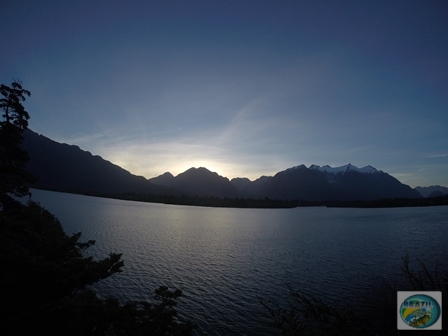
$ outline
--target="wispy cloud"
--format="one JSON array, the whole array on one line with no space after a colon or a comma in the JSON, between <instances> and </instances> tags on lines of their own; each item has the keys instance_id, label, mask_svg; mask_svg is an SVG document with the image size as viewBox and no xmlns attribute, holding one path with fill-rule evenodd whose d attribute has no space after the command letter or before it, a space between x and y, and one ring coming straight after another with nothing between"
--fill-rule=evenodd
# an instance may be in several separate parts
<instances>
[{"instance_id":1,"label":"wispy cloud","mask_svg":"<svg viewBox=\"0 0 448 336\"><path fill-rule=\"evenodd\" d=\"M441 153L439 154L428 154L428 156L427 157L431 159L438 158L444 158L448 157L448 153Z\"/></svg>"}]
</instances>

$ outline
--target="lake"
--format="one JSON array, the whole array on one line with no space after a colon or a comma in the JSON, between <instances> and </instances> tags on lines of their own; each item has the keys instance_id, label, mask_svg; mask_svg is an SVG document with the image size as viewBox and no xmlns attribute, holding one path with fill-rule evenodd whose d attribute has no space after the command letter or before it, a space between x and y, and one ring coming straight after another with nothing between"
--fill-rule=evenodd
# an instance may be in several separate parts
<instances>
[{"instance_id":1,"label":"lake","mask_svg":"<svg viewBox=\"0 0 448 336\"><path fill-rule=\"evenodd\" d=\"M125 201L37 190L32 190L33 198L59 218L67 234L82 231L82 240L94 239L97 243L89 250L89 254L102 259L110 252L123 253L124 271L96 285L99 295L114 295L121 300L152 299L154 290L161 285L184 290L178 308L182 316L198 323L198 335L273 335L273 331L265 326L267 316L257 297L284 301L288 295L288 285L331 301L343 297L349 302L370 294L385 281L395 281L402 278L400 274L401 257L408 253L411 258L419 257L431 266L437 260L444 262L448 253L448 206L416 208L361 209L310 207L287 209L241 209L194 207Z\"/></svg>"}]
</instances>

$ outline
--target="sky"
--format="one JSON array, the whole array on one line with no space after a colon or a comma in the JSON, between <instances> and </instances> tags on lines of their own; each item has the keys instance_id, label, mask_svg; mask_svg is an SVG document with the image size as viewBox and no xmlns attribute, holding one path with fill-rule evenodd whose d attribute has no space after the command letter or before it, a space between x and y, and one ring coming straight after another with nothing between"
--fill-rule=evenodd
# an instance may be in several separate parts
<instances>
[{"instance_id":1,"label":"sky","mask_svg":"<svg viewBox=\"0 0 448 336\"><path fill-rule=\"evenodd\" d=\"M13 79L20 79L32 95L23 104L31 116L29 128L56 141L75 145L116 164L135 174L151 178L168 171L176 175L192 167L204 167L228 178L247 177L253 180L263 175L271 176L278 172L299 164L340 166L350 163L359 167L369 165L386 172L412 187L448 184L448 1L378 0L304 1L234 0L150 0L83 0L69 1L47 0L0 0L0 83L10 84Z\"/></svg>"}]
</instances>

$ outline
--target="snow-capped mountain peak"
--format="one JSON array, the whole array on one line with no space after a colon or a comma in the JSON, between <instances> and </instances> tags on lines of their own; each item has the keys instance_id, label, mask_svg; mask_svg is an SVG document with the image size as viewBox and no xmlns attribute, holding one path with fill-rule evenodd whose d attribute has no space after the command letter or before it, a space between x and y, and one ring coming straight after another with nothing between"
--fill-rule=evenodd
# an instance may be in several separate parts
<instances>
[{"instance_id":1,"label":"snow-capped mountain peak","mask_svg":"<svg viewBox=\"0 0 448 336\"><path fill-rule=\"evenodd\" d=\"M334 174L343 173L350 171L355 171L361 173L375 173L379 171L375 168L369 165L361 168L359 168L349 163L349 164L338 167L331 167L328 165L320 166L316 165L312 165L308 168L310 169L314 169L320 171Z\"/></svg>"}]
</instances>

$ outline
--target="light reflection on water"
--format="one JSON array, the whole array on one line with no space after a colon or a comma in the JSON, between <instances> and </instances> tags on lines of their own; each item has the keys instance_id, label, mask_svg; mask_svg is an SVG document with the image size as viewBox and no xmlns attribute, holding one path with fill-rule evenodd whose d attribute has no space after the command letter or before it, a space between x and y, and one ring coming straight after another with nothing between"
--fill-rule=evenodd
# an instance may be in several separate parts
<instances>
[{"instance_id":1,"label":"light reflection on water","mask_svg":"<svg viewBox=\"0 0 448 336\"><path fill-rule=\"evenodd\" d=\"M288 294L287 284L331 300L360 297L382 282L399 278L401 258L408 252L411 257L418 257L431 263L436 260L443 261L448 251L446 244L448 236L448 207L377 209L302 208L290 209L233 209L193 207L133 202L33 190L33 199L39 202L57 216L68 234L82 231L84 240L95 239L96 243L88 253L102 259L110 252L122 252L125 263L124 272L103 281L97 288L100 294L107 295L112 294L123 300L151 299L153 292L160 284L183 289L184 295L179 305L180 314L199 323L199 335L272 335L272 330L265 328L266 314L256 298L284 300Z\"/></svg>"}]
</instances>

